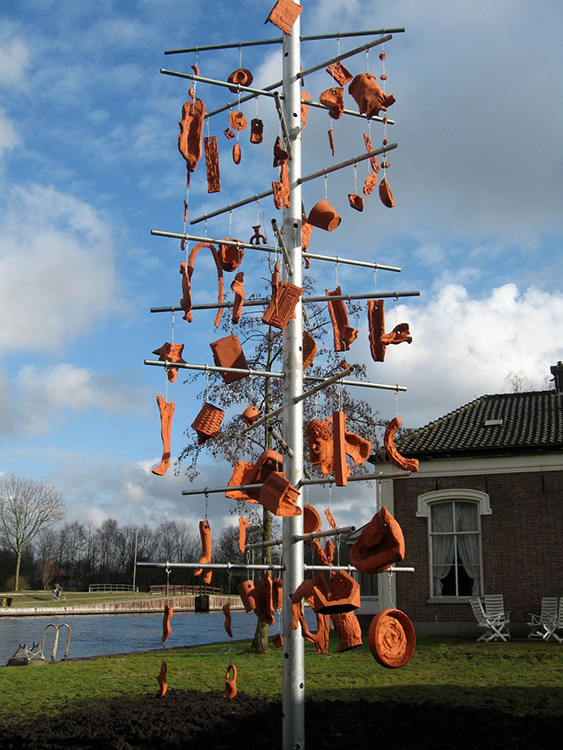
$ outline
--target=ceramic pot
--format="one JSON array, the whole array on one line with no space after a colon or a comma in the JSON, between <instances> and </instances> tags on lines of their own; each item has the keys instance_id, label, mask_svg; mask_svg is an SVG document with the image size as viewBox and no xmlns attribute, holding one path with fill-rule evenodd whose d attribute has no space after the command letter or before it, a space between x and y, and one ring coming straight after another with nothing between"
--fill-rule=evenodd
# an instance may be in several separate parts
<instances>
[{"instance_id":1,"label":"ceramic pot","mask_svg":"<svg viewBox=\"0 0 563 750\"><path fill-rule=\"evenodd\" d=\"M341 222L341 218L336 212L329 202L329 201L325 199L318 202L311 210L307 220L309 224L327 231L332 231L338 227Z\"/></svg>"}]
</instances>

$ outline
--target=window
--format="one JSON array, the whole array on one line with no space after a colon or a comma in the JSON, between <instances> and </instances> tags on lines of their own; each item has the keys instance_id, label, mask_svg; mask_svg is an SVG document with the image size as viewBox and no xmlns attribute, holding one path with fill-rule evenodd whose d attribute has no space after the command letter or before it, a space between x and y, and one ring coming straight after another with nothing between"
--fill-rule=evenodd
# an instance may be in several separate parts
<instances>
[{"instance_id":1,"label":"window","mask_svg":"<svg viewBox=\"0 0 563 750\"><path fill-rule=\"evenodd\" d=\"M481 516L490 514L489 498L485 493L469 490L445 490L420 495L417 515L428 518L430 578L430 599L466 598L470 596L479 596L482 592Z\"/></svg>"}]
</instances>

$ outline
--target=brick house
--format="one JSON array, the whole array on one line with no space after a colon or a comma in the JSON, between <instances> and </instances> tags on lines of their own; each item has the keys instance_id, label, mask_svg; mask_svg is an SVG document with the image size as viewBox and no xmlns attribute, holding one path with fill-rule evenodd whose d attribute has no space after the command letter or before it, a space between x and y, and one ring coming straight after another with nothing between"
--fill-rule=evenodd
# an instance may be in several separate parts
<instances>
[{"instance_id":1,"label":"brick house","mask_svg":"<svg viewBox=\"0 0 563 750\"><path fill-rule=\"evenodd\" d=\"M400 454L419 459L421 468L408 479L382 481L381 497L402 527L406 544L406 558L400 565L415 567L415 572L394 575L391 585L385 582L386 574L379 575L379 596L364 597L358 614L367 614L392 604L409 615L419 633L471 635L478 632L469 604L469 596L502 592L511 620L512 635L527 633L528 612L538 612L541 596L563 596L563 364L550 368L555 377L555 390L485 395L396 441ZM388 471L389 464L378 463L377 470Z\"/></svg>"}]
</instances>

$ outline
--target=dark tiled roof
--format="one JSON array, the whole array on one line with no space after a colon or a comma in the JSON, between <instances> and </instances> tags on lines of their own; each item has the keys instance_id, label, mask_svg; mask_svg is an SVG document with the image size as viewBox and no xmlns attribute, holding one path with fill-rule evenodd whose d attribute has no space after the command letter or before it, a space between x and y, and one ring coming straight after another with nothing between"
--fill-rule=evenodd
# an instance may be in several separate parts
<instances>
[{"instance_id":1,"label":"dark tiled roof","mask_svg":"<svg viewBox=\"0 0 563 750\"><path fill-rule=\"evenodd\" d=\"M407 456L456 455L470 455L494 453L559 450L563 450L563 393L552 391L536 391L532 392L485 395L396 441L400 453Z\"/></svg>"}]
</instances>

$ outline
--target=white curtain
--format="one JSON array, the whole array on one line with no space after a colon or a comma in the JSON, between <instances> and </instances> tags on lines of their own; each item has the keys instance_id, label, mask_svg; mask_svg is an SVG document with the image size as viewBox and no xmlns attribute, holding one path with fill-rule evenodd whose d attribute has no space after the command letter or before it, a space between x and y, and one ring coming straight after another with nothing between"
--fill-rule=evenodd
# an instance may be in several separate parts
<instances>
[{"instance_id":1,"label":"white curtain","mask_svg":"<svg viewBox=\"0 0 563 750\"><path fill-rule=\"evenodd\" d=\"M431 509L432 551L432 557L433 593L436 597L442 594L442 581L448 574L454 561L454 554L455 538L453 534L444 532L453 532L453 502L433 504Z\"/></svg>"},{"instance_id":2,"label":"white curtain","mask_svg":"<svg viewBox=\"0 0 563 750\"><path fill-rule=\"evenodd\" d=\"M472 595L476 596L480 595L480 548L477 515L477 506L473 503L468 503L456 502L456 530L463 532L476 532L470 533L459 534L457 538L458 542L458 550L460 561L463 565L469 577L473 579Z\"/></svg>"}]
</instances>

